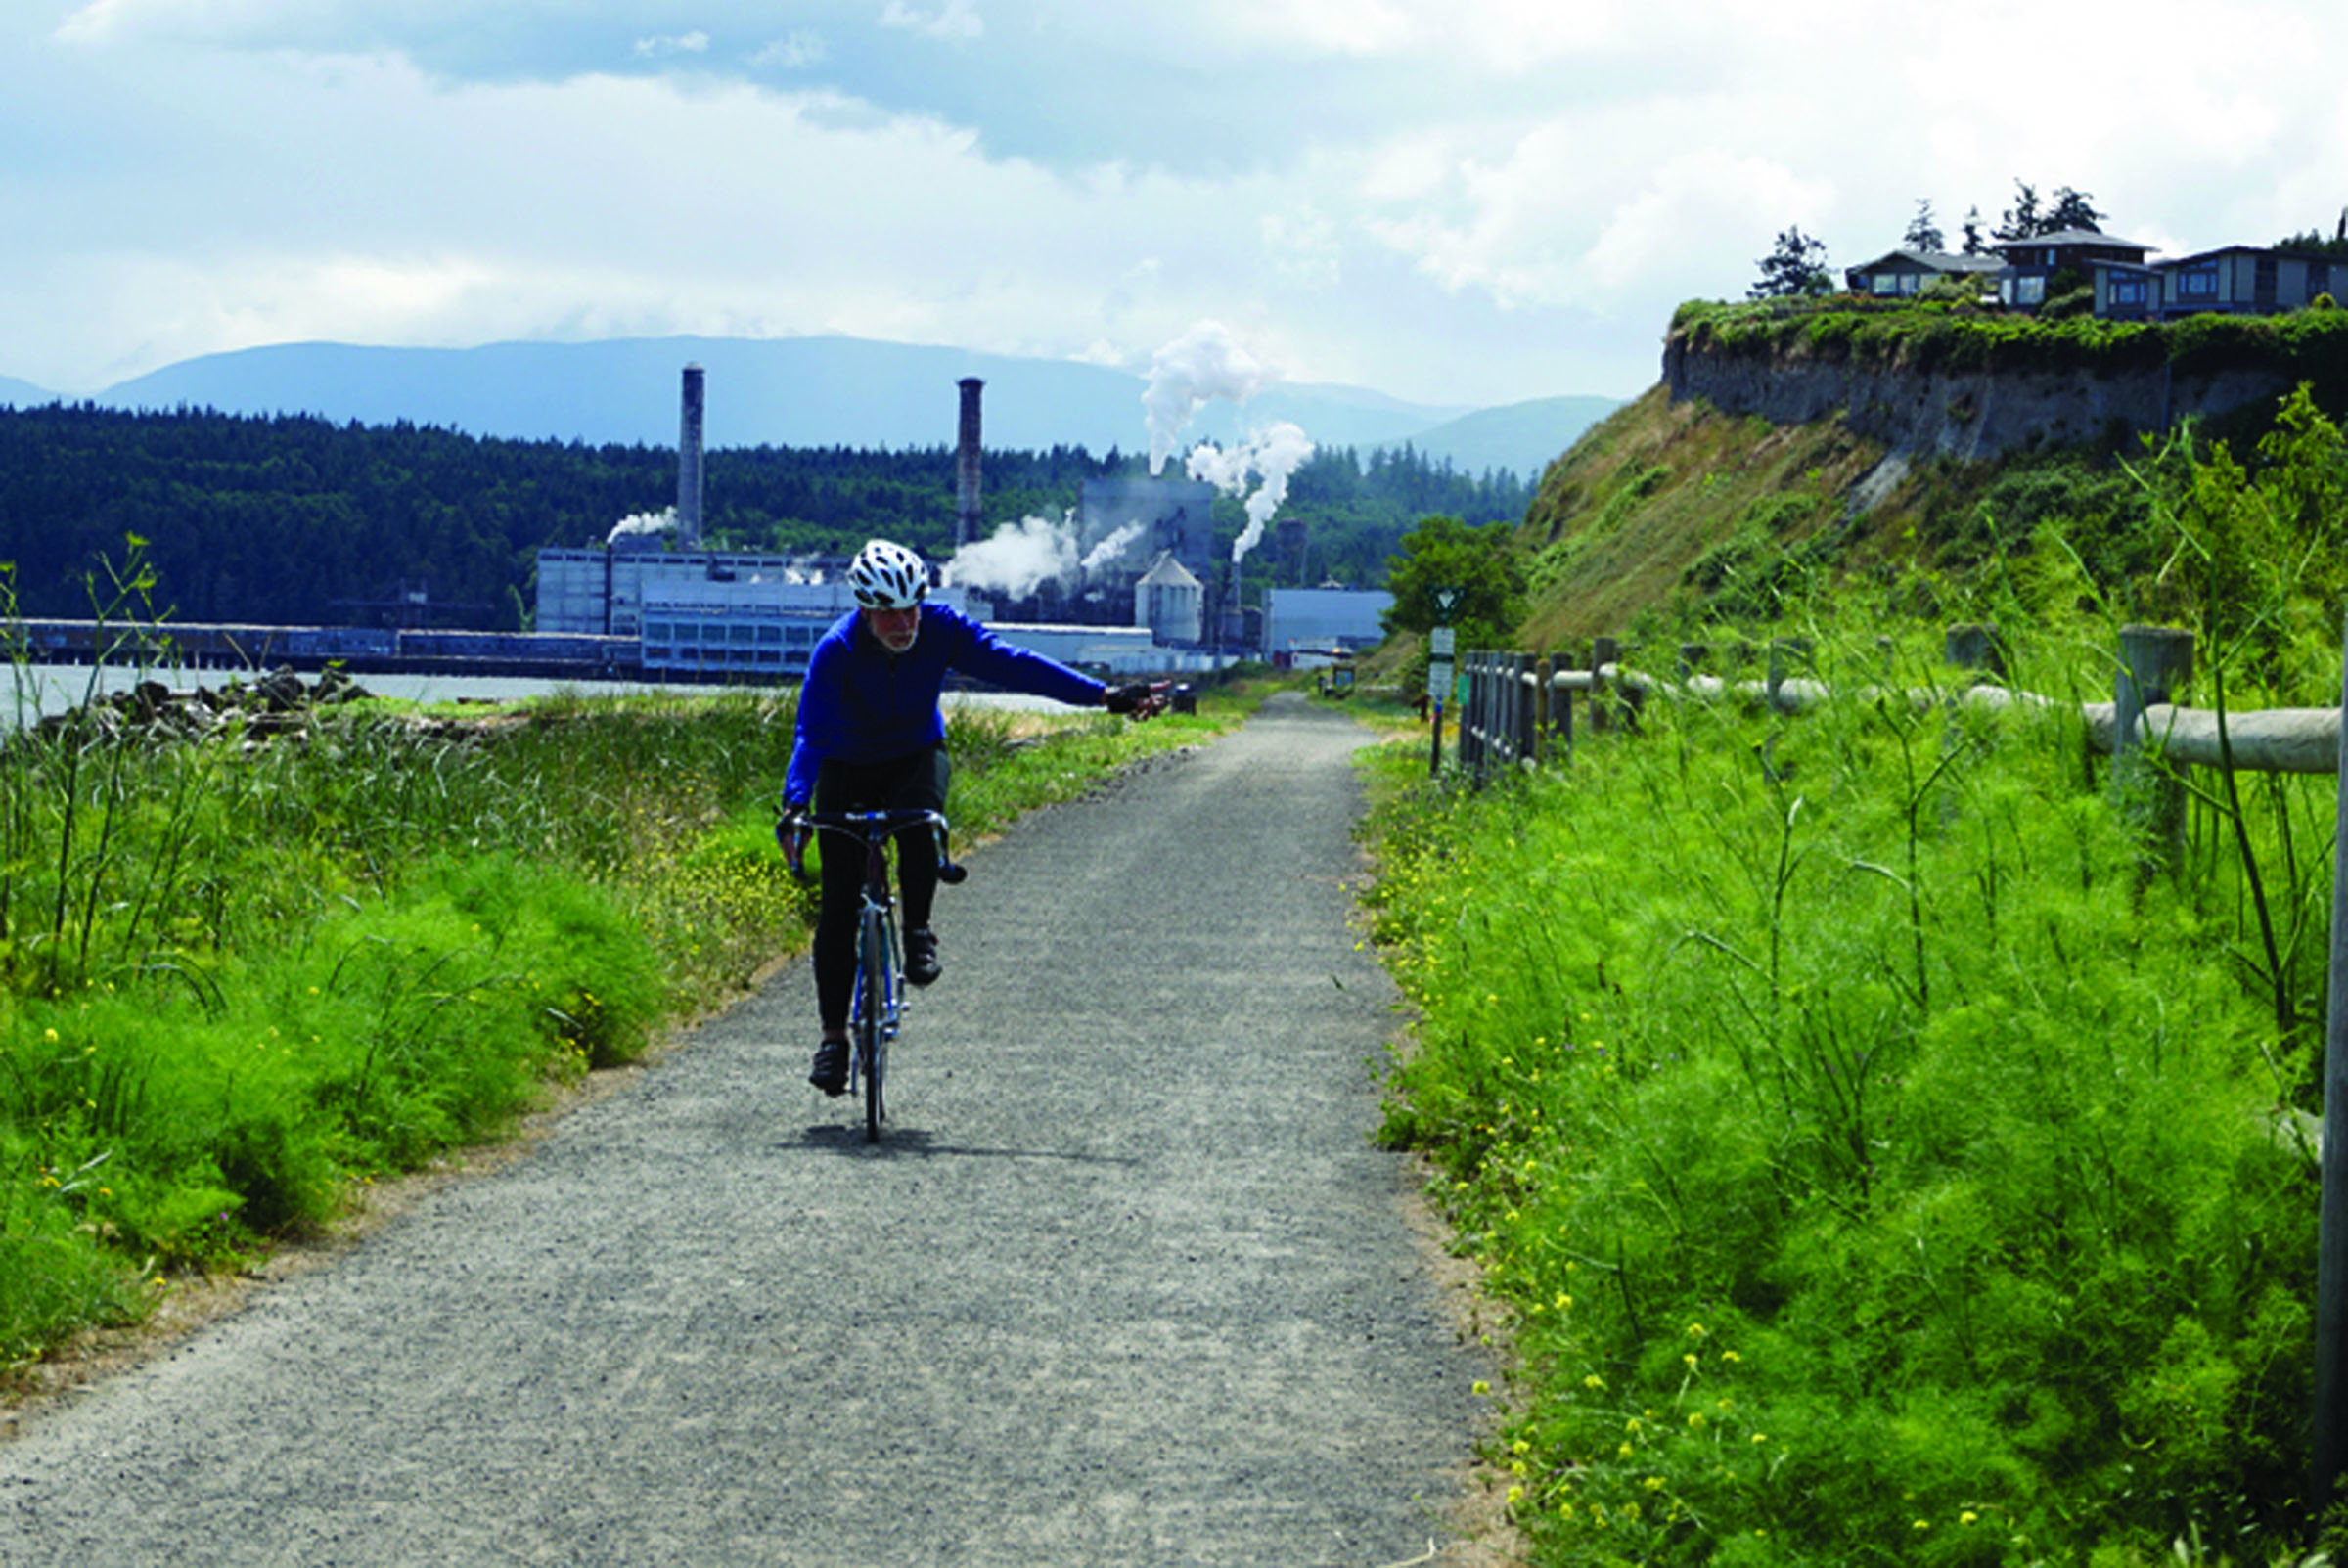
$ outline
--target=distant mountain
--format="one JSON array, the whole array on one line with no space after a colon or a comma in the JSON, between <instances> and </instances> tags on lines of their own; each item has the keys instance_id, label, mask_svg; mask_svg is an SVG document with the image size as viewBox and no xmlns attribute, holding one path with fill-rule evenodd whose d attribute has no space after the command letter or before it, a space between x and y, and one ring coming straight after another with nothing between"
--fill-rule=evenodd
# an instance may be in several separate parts
<instances>
[{"instance_id":1,"label":"distant mountain","mask_svg":"<svg viewBox=\"0 0 2348 1568\"><path fill-rule=\"evenodd\" d=\"M1531 484L1537 484L1549 463L1563 455L1588 428L1622 406L1618 400L1603 397L1567 395L1480 410L1409 437L1409 444L1422 453L1450 460L1456 470L1470 476L1497 470L1510 470Z\"/></svg>"},{"instance_id":2,"label":"distant mountain","mask_svg":"<svg viewBox=\"0 0 2348 1568\"><path fill-rule=\"evenodd\" d=\"M678 440L680 371L695 362L706 372L706 441L713 447L776 446L887 448L951 446L958 437L961 378L983 379L982 436L990 447L1040 450L1059 445L1146 453L1151 441L1141 402L1147 380L1131 372L1093 365L833 336L761 339L678 337L571 343L509 342L469 349L382 348L327 343L278 345L187 360L107 389L95 402L132 409L210 408L240 414L308 413L339 423L433 425L487 437L672 446ZM1552 403L1612 407L1603 400L1563 398L1517 406L1528 414L1409 403L1364 387L1283 382L1237 407L1218 401L1201 407L1181 439L1233 441L1279 419L1293 422L1323 447L1393 445L1405 441L1468 472L1506 467L1530 479L1582 427L1548 410Z\"/></svg>"},{"instance_id":3,"label":"distant mountain","mask_svg":"<svg viewBox=\"0 0 2348 1568\"><path fill-rule=\"evenodd\" d=\"M24 381L0 375L0 406L30 407L41 407L60 401L59 395Z\"/></svg>"}]
</instances>

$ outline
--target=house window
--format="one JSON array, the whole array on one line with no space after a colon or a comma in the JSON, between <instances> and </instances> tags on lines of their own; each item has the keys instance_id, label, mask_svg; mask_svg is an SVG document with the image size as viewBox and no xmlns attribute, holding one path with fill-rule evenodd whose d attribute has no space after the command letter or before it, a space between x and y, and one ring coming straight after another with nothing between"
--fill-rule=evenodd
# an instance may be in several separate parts
<instances>
[{"instance_id":1,"label":"house window","mask_svg":"<svg viewBox=\"0 0 2348 1568\"><path fill-rule=\"evenodd\" d=\"M2330 268L2328 262L2309 262L2308 267L2307 292L2310 301L2321 295L2330 292Z\"/></svg>"},{"instance_id":2,"label":"house window","mask_svg":"<svg viewBox=\"0 0 2348 1568\"><path fill-rule=\"evenodd\" d=\"M2146 280L2140 276L2113 277L2109 289L2109 302L2113 307L2144 308L2147 302Z\"/></svg>"},{"instance_id":3,"label":"house window","mask_svg":"<svg viewBox=\"0 0 2348 1568\"><path fill-rule=\"evenodd\" d=\"M1897 275L1886 273L1877 273L1871 276L1871 292L1878 296L1888 296L1900 292L1900 279Z\"/></svg>"},{"instance_id":4,"label":"house window","mask_svg":"<svg viewBox=\"0 0 2348 1568\"><path fill-rule=\"evenodd\" d=\"M2025 306L2036 306L2044 302L2047 280L2042 276L2032 275L2016 280L2015 303Z\"/></svg>"},{"instance_id":5,"label":"house window","mask_svg":"<svg viewBox=\"0 0 2348 1568\"><path fill-rule=\"evenodd\" d=\"M2213 300L2218 296L2218 269L2214 261L2180 270L2178 274L2178 291L2180 299L2200 301Z\"/></svg>"}]
</instances>

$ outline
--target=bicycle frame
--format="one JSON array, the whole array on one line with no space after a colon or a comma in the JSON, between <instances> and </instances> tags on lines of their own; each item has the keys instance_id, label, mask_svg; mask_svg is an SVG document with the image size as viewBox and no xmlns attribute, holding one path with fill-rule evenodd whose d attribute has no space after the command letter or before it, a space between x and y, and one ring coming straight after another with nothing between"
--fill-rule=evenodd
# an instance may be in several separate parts
<instances>
[{"instance_id":1,"label":"bicycle frame","mask_svg":"<svg viewBox=\"0 0 2348 1568\"><path fill-rule=\"evenodd\" d=\"M941 883L959 883L966 873L949 858L947 818L926 808L890 810L802 814L799 820L819 832L829 832L860 847L866 855L858 914L855 984L849 1024L851 1043L850 1090L861 1087L866 1109L868 1141L877 1140L885 1114L882 1088L887 1045L901 1032L906 993L902 953L889 875L887 847L899 832L925 827L936 836ZM794 859L792 874L806 881L804 870Z\"/></svg>"}]
</instances>

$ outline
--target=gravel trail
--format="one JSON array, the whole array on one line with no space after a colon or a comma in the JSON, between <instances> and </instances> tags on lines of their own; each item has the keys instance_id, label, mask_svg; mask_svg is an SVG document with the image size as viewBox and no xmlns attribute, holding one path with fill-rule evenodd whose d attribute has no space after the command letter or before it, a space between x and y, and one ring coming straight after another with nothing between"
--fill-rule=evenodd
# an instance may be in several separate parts
<instances>
[{"instance_id":1,"label":"gravel trail","mask_svg":"<svg viewBox=\"0 0 2348 1568\"><path fill-rule=\"evenodd\" d=\"M1086 800L1038 814L972 858L969 882L940 892L944 981L922 995L891 1061L892 1123L868 1146L858 1111L804 1085L814 1036L811 975L795 963L627 1086L564 1117L526 1158L436 1192L336 1264L265 1291L243 1313L34 1420L0 1452L0 1562L12 1568L128 1568L148 1564L1335 1564L1422 1562L1462 1487L1490 1367L1460 1339L1407 1214L1409 1167L1368 1142L1392 992L1348 926L1358 726L1290 697L1218 743L1133 772Z\"/></svg>"}]
</instances>

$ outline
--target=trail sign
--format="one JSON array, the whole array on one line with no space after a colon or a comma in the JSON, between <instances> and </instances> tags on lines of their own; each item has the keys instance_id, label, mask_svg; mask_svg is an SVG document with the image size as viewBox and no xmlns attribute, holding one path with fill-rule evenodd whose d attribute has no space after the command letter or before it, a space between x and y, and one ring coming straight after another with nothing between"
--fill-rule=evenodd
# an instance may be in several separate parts
<instances>
[{"instance_id":1,"label":"trail sign","mask_svg":"<svg viewBox=\"0 0 2348 1568\"><path fill-rule=\"evenodd\" d=\"M1439 704L1451 700L1455 681L1455 663L1449 658L1437 658L1429 663L1427 694L1430 699Z\"/></svg>"},{"instance_id":2,"label":"trail sign","mask_svg":"<svg viewBox=\"0 0 2348 1568\"><path fill-rule=\"evenodd\" d=\"M1455 628L1448 626L1438 626L1429 632L1429 651L1432 658L1448 660L1454 656L1456 650L1457 633Z\"/></svg>"},{"instance_id":3,"label":"trail sign","mask_svg":"<svg viewBox=\"0 0 2348 1568\"><path fill-rule=\"evenodd\" d=\"M1465 596L1465 588L1461 586L1443 586L1434 588L1430 592L1434 609L1439 622L1447 625L1454 619Z\"/></svg>"}]
</instances>

